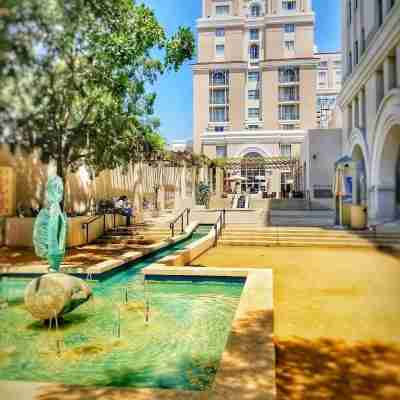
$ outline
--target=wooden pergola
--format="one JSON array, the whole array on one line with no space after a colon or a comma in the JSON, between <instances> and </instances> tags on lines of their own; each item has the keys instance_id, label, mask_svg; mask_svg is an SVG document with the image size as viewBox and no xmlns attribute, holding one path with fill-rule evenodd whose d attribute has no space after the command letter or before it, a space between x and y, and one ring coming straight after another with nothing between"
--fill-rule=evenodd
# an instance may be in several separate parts
<instances>
[{"instance_id":1,"label":"wooden pergola","mask_svg":"<svg viewBox=\"0 0 400 400\"><path fill-rule=\"evenodd\" d=\"M253 168L258 168L268 170L278 170L282 172L289 172L293 178L294 182L294 187L296 191L304 191L304 183L303 178L304 174L302 162L298 158L276 157L245 157L243 158L233 158L224 160L224 166L225 172L230 172L235 175L240 175L242 169Z\"/></svg>"}]
</instances>

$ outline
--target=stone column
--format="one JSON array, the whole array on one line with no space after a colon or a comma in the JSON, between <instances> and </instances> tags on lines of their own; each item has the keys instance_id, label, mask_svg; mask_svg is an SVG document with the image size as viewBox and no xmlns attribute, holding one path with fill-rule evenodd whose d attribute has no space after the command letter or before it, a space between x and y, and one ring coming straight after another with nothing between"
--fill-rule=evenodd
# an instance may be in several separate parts
<instances>
[{"instance_id":1,"label":"stone column","mask_svg":"<svg viewBox=\"0 0 400 400\"><path fill-rule=\"evenodd\" d=\"M386 96L390 90L396 86L396 59L393 57L389 56L385 58L384 65L384 74L383 72L384 80L384 96Z\"/></svg>"},{"instance_id":2,"label":"stone column","mask_svg":"<svg viewBox=\"0 0 400 400\"><path fill-rule=\"evenodd\" d=\"M358 96L359 115L359 119L358 124L360 129L364 129L365 127L365 120L364 109L364 105L365 97L364 99L365 94L364 93L364 89L361 89Z\"/></svg>"},{"instance_id":3,"label":"stone column","mask_svg":"<svg viewBox=\"0 0 400 400\"><path fill-rule=\"evenodd\" d=\"M224 176L223 169L219 168L217 168L216 171L216 184L215 193L218 198L220 197L224 190Z\"/></svg>"},{"instance_id":4,"label":"stone column","mask_svg":"<svg viewBox=\"0 0 400 400\"><path fill-rule=\"evenodd\" d=\"M356 107L357 109L357 103L355 97L352 101L352 113L351 117L352 121L352 129L356 128L357 126L357 122L356 118L357 112Z\"/></svg>"},{"instance_id":5,"label":"stone column","mask_svg":"<svg viewBox=\"0 0 400 400\"><path fill-rule=\"evenodd\" d=\"M396 217L396 188L391 185L379 185L372 188L370 194L371 202L371 206L370 214L372 223L381 223L392 220Z\"/></svg>"}]
</instances>

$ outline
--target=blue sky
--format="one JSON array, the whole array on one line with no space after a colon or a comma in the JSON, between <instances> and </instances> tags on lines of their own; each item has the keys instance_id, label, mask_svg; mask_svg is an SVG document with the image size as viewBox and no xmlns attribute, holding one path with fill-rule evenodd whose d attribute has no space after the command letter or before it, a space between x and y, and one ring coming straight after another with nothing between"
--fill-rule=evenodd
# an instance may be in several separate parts
<instances>
[{"instance_id":1,"label":"blue sky","mask_svg":"<svg viewBox=\"0 0 400 400\"><path fill-rule=\"evenodd\" d=\"M169 141L191 139L193 119L192 106L192 75L190 63L186 63L178 73L169 73L162 77L155 86L157 96L155 114L161 119L161 134ZM201 0L142 0L148 5L155 10L157 17L168 33L173 33L181 25L190 26L195 34L195 21L201 14ZM340 25L340 0L313 0L313 5L316 16L316 41L319 51L332 51L340 49L341 32Z\"/></svg>"}]
</instances>

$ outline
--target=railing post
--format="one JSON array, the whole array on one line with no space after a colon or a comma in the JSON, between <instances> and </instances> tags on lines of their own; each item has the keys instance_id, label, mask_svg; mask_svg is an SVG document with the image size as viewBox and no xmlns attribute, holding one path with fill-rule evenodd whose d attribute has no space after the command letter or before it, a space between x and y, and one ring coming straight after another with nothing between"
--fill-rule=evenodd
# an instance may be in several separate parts
<instances>
[{"instance_id":1,"label":"railing post","mask_svg":"<svg viewBox=\"0 0 400 400\"><path fill-rule=\"evenodd\" d=\"M190 211L190 209L187 209L187 225L189 225Z\"/></svg>"},{"instance_id":2,"label":"railing post","mask_svg":"<svg viewBox=\"0 0 400 400\"><path fill-rule=\"evenodd\" d=\"M182 214L181 219L181 233L185 232L184 231L184 214Z\"/></svg>"},{"instance_id":3,"label":"railing post","mask_svg":"<svg viewBox=\"0 0 400 400\"><path fill-rule=\"evenodd\" d=\"M114 230L116 227L116 216L114 211L113 213L113 222Z\"/></svg>"},{"instance_id":4,"label":"railing post","mask_svg":"<svg viewBox=\"0 0 400 400\"><path fill-rule=\"evenodd\" d=\"M86 224L86 244L89 244L89 224Z\"/></svg>"},{"instance_id":5,"label":"railing post","mask_svg":"<svg viewBox=\"0 0 400 400\"><path fill-rule=\"evenodd\" d=\"M103 234L105 234L106 230L106 214L104 214L103 219Z\"/></svg>"},{"instance_id":6,"label":"railing post","mask_svg":"<svg viewBox=\"0 0 400 400\"><path fill-rule=\"evenodd\" d=\"M171 223L170 225L171 233L171 237L174 237L174 223Z\"/></svg>"}]
</instances>

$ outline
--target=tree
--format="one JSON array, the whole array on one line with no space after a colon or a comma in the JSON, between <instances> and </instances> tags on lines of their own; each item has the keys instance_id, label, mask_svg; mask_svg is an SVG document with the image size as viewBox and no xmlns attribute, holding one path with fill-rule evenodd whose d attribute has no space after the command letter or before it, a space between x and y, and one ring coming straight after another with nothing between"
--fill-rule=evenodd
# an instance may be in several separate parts
<instances>
[{"instance_id":1,"label":"tree","mask_svg":"<svg viewBox=\"0 0 400 400\"><path fill-rule=\"evenodd\" d=\"M0 23L0 138L11 145L14 150L17 146L29 152L38 149L43 162L56 161L58 175L64 179L68 172L77 170L84 163L98 172L105 169L110 169L143 159L149 154L162 148L163 142L157 133L159 122L153 115L155 94L147 90L160 75L172 69L177 71L183 63L191 58L194 52L194 39L190 29L182 27L169 38L150 8L130 0L110 0L106 2L95 0L47 0L44 5L42 0L3 0L3 14Z\"/></svg>"}]
</instances>

